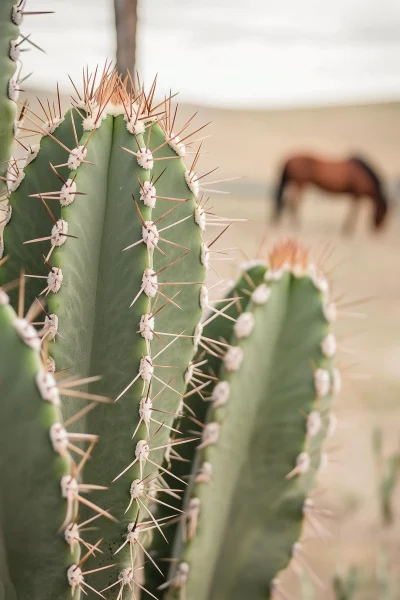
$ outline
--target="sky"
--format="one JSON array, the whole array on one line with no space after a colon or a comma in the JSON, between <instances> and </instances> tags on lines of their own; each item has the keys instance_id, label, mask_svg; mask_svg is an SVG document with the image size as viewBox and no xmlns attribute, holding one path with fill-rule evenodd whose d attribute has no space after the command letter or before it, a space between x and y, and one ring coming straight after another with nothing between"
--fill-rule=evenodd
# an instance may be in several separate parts
<instances>
[{"instance_id":1,"label":"sky","mask_svg":"<svg viewBox=\"0 0 400 600\"><path fill-rule=\"evenodd\" d=\"M144 81L150 81L155 73L159 74L160 88L167 92L170 88L180 91L180 101L235 108L273 108L400 100L400 4L399 0L261 0L139 0L138 66ZM32 31L34 40L46 49L48 55L26 54L25 73L33 69L32 85L53 88L57 79L63 88L69 90L66 72L79 79L83 64L94 65L114 56L115 42L112 0L35 0L35 10L55 10L57 14L40 17L27 17L22 33ZM72 12L80 17L71 21Z\"/></svg>"}]
</instances>

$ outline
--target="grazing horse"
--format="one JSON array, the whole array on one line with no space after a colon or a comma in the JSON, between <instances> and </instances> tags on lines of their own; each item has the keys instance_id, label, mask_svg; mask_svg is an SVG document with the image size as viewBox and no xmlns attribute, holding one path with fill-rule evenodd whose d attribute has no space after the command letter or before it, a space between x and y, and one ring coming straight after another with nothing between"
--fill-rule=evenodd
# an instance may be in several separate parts
<instances>
[{"instance_id":1,"label":"grazing horse","mask_svg":"<svg viewBox=\"0 0 400 600\"><path fill-rule=\"evenodd\" d=\"M376 231L383 226L388 210L388 201L383 190L382 183L374 168L364 159L358 156L353 156L341 161L336 161L318 158L312 155L298 154L287 159L283 167L280 180L275 199L275 205L274 222L279 220L286 205L285 196L286 187L290 184L293 193L289 199L288 207L292 213L292 218L296 220L301 191L306 185L311 184L319 188L336 194L343 193L352 195L350 210L343 225L343 233L349 233L353 232L361 198L369 197L373 204L373 213L372 226Z\"/></svg>"}]
</instances>

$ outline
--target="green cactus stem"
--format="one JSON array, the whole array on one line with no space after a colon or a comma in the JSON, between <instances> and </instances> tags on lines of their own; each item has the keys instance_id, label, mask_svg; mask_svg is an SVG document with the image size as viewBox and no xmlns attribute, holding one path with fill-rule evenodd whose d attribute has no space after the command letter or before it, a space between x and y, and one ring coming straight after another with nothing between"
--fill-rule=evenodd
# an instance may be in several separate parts
<instances>
[{"instance_id":1,"label":"green cactus stem","mask_svg":"<svg viewBox=\"0 0 400 600\"><path fill-rule=\"evenodd\" d=\"M19 110L18 104L23 85L28 76L23 76L21 57L26 46L30 44L37 48L39 47L31 41L29 35L22 36L20 29L26 13L27 0L4 0L0 7L0 118L0 260L4 253L3 230L11 217L11 210L8 200L9 193L18 187L23 176L23 166L34 151L30 146L27 159L14 158L11 156L15 139L19 134L22 127L27 106L26 102ZM36 11L27 14L38 15L46 14L50 11Z\"/></svg>"},{"instance_id":2,"label":"green cactus stem","mask_svg":"<svg viewBox=\"0 0 400 600\"><path fill-rule=\"evenodd\" d=\"M68 584L67 569L78 560L77 544L69 547L60 528L66 518L67 502L62 493L62 483L71 478L70 474L74 464L67 446L67 433L62 424L60 409L60 393L52 376L44 370L40 357L41 341L32 325L26 320L17 316L9 304L7 294L0 289L0 406L1 410L0 495L0 539L2 563L6 568L0 568L0 588L3 598L39 598L43 600L65 599L72 593Z\"/></svg>"},{"instance_id":3,"label":"green cactus stem","mask_svg":"<svg viewBox=\"0 0 400 600\"><path fill-rule=\"evenodd\" d=\"M333 587L335 595L336 600L351 600L354 598L358 588L359 577L359 573L357 567L351 567L347 573L346 577L342 578L339 574L336 575L333 582Z\"/></svg>"},{"instance_id":4,"label":"green cactus stem","mask_svg":"<svg viewBox=\"0 0 400 600\"><path fill-rule=\"evenodd\" d=\"M103 554L93 561L99 569L115 563L115 575L99 573L99 590L111 582L124 586L117 574L133 567L130 543L121 549L121 540L138 518L137 527L153 518L146 507L150 499L147 480L156 482L160 502L168 500L167 483L157 476L170 441L174 420L181 410L186 371L198 344L197 326L201 316L200 292L204 281L208 258L199 223L196 178L192 164L189 177L182 159L184 144L165 125L173 120L168 102L158 107L152 105L153 87L149 95L134 89L130 77L123 81L114 73L105 72L97 85L88 77L72 111L60 118L52 132L47 132L45 123L35 121L37 129L45 135L35 160L27 167L23 182L10 199L15 214L6 231L6 245L11 257L5 268L6 276L11 280L23 264L27 278L33 279L29 300L36 296L48 302L48 322L44 334L57 370L73 369L86 379L95 370L103 375L101 382L94 382L90 389L93 394L112 396L116 401L113 407L103 405L82 420L82 426L101 435L94 460L86 462L85 475L95 484L110 488L104 493L91 495L94 502L109 506L120 523L103 522L102 531L105 541ZM82 408L82 401L71 395L64 410L65 419ZM164 473L170 484L175 480ZM186 442L180 437L176 444Z\"/></svg>"},{"instance_id":5,"label":"green cactus stem","mask_svg":"<svg viewBox=\"0 0 400 600\"><path fill-rule=\"evenodd\" d=\"M399 452L395 452L387 458L384 457L382 449L383 445L383 431L379 428L375 428L372 437L372 447L374 454L376 465L376 471L379 482L378 491L381 513L381 520L384 525L391 525L394 519L393 512L393 498L398 481L400 472L400 456Z\"/></svg>"},{"instance_id":6,"label":"green cactus stem","mask_svg":"<svg viewBox=\"0 0 400 600\"><path fill-rule=\"evenodd\" d=\"M14 178L14 172L18 170L18 161L11 159L14 136L18 127L16 119L17 111L17 101L19 94L19 86L18 81L21 64L19 60L20 50L18 45L19 31L19 17L14 0L4 0L0 7L0 87L1 91L0 98L0 228L0 260L4 253L3 230L11 217L8 201L9 188Z\"/></svg>"},{"instance_id":7,"label":"green cactus stem","mask_svg":"<svg viewBox=\"0 0 400 600\"><path fill-rule=\"evenodd\" d=\"M219 374L220 391L209 412L198 451L204 477L198 477L187 498L186 513L181 536L177 536L174 554L178 559L171 571L167 598L177 598L183 589L192 600L235 598L264 598L281 584L280 572L290 564L297 568L301 561L301 533L304 520L314 507L310 497L318 470L325 467L326 457L321 451L321 443L332 428L331 404L333 387L339 385L332 366L332 357L335 351L335 340L328 330L327 282L309 263L306 251L290 241L277 247L271 255L266 279L271 292L252 301L238 319Z\"/></svg>"},{"instance_id":8,"label":"green cactus stem","mask_svg":"<svg viewBox=\"0 0 400 600\"><path fill-rule=\"evenodd\" d=\"M18 40L19 34L19 24L18 12L16 8L15 0L5 0L1 3L0 10L0 86L1 90L0 101L0 174L2 178L0 182L0 193L7 192L7 174L8 164L12 151L12 147L14 140L14 123L16 119L17 111L17 101L19 94L18 76L20 69Z\"/></svg>"}]
</instances>

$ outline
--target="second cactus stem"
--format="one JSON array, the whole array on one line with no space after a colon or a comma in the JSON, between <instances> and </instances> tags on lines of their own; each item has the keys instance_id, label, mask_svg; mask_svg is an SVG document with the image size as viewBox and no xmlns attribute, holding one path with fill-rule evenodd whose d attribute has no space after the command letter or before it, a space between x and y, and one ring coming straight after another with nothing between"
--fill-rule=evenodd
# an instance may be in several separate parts
<instances>
[{"instance_id":1,"label":"second cactus stem","mask_svg":"<svg viewBox=\"0 0 400 600\"><path fill-rule=\"evenodd\" d=\"M329 299L329 287L325 278L309 260L306 249L291 241L279 244L270 255L263 283L259 282L259 272L253 268L254 282L247 272L247 289L236 289L238 313L229 338L225 327L225 345L217 334L212 349L221 354L218 380L210 397L211 402L195 460L196 466L185 502L185 518L176 537L174 552L177 559L171 569L169 583L160 587L169 587L168 599L180 598L183 590L190 600L232 600L248 597L253 600L280 597L284 592L284 570L289 567L300 570L303 560L303 532L305 521L315 518L316 509L312 495L318 471L326 468L327 457L321 447L325 438L333 433L336 420L331 408L333 394L340 386L339 372L332 366L337 343L329 328L335 316L334 306ZM239 292L247 298L241 307Z\"/></svg>"}]
</instances>

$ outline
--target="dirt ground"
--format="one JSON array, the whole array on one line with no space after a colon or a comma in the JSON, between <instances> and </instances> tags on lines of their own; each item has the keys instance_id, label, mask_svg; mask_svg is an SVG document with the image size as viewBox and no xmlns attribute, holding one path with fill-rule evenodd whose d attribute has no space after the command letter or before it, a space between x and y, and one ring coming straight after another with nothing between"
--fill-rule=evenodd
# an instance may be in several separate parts
<instances>
[{"instance_id":1,"label":"dirt ground","mask_svg":"<svg viewBox=\"0 0 400 600\"><path fill-rule=\"evenodd\" d=\"M207 179L243 177L240 181L226 184L232 195L213 195L210 203L218 214L251 220L232 227L218 243L219 248L240 247L233 254L235 262L218 262L218 271L225 277L235 277L237 265L244 257L254 257L265 235L269 249L280 235L295 235L309 245L318 257L328 245L334 249L327 263L335 295L340 304L369 298L342 311L366 314L340 318L336 329L339 345L339 364L343 370L344 388L336 403L339 424L337 433L328 447L330 467L320 479L319 504L333 511L333 517L323 522L333 536L325 541L317 540L305 542L306 561L321 578L326 588L316 589L316 598L332 599L330 580L336 568L343 569L354 563L363 567L362 589L356 597L363 600L375 600L379 597L374 586L375 558L378 540L384 538L389 541L392 564L398 568L400 537L399 524L389 532L380 527L371 443L372 428L378 424L384 431L385 453L399 448L400 435L400 210L391 213L386 231L379 235L372 235L368 229L369 206L366 202L354 237L346 238L340 235L340 226L346 212L346 199L332 198L312 190L306 193L301 209L301 228L295 231L286 222L277 230L267 223L272 204L270 195L277 176L279 165L286 154L300 150L313 151L338 157L361 152L372 159L386 179L392 180L400 176L400 104L324 108L303 110L257 112L225 111L199 108L198 124L212 120L212 138L205 140L206 155L199 171L204 172L219 164L219 170ZM292 571L285 586L288 599L300 598L296 578ZM198 107L182 106L180 119L183 123ZM400 515L397 507L398 524Z\"/></svg>"}]
</instances>

